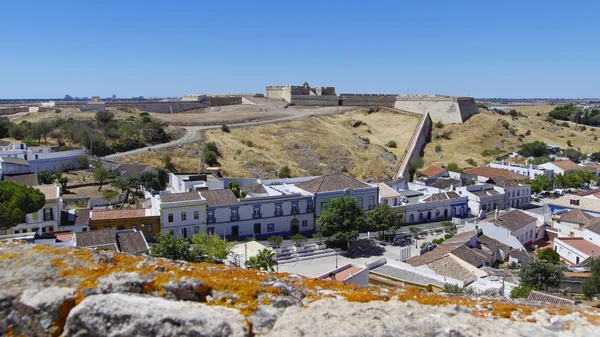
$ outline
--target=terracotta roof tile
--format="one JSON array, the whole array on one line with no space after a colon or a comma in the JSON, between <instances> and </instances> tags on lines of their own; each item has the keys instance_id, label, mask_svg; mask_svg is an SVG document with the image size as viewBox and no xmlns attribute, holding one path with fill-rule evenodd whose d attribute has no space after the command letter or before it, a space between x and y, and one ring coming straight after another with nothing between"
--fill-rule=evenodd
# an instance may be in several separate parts
<instances>
[{"instance_id":1,"label":"terracotta roof tile","mask_svg":"<svg viewBox=\"0 0 600 337\"><path fill-rule=\"evenodd\" d=\"M427 264L428 267L433 270L437 274L449 277L462 281L464 281L473 276L473 274L467 269L460 265L455 259L450 256L445 256L445 257Z\"/></svg>"},{"instance_id":2,"label":"terracotta roof tile","mask_svg":"<svg viewBox=\"0 0 600 337\"><path fill-rule=\"evenodd\" d=\"M303 183L297 184L296 187L297 187L311 193L327 192L336 191L342 191L348 188L354 189L367 188L371 187L370 185L366 184L348 176L340 174L334 175L325 175L311 180Z\"/></svg>"},{"instance_id":3,"label":"terracotta roof tile","mask_svg":"<svg viewBox=\"0 0 600 337\"><path fill-rule=\"evenodd\" d=\"M45 195L46 200L52 200L57 199L57 198L59 194L59 186L57 185L38 185L34 186L31 186L36 189L37 189Z\"/></svg>"},{"instance_id":4,"label":"terracotta roof tile","mask_svg":"<svg viewBox=\"0 0 600 337\"><path fill-rule=\"evenodd\" d=\"M166 203L171 202L193 201L194 200L202 200L202 198L198 192L187 192L183 193L177 193L161 195L160 198L161 201Z\"/></svg>"},{"instance_id":5,"label":"terracotta roof tile","mask_svg":"<svg viewBox=\"0 0 600 337\"><path fill-rule=\"evenodd\" d=\"M560 168L564 170L581 170L584 168L569 160L563 160L559 161L551 162L551 163Z\"/></svg>"},{"instance_id":6,"label":"terracotta roof tile","mask_svg":"<svg viewBox=\"0 0 600 337\"><path fill-rule=\"evenodd\" d=\"M501 213L498 217L498 219L493 219L489 221L500 227L505 228L511 231L514 231L524 227L533 222L537 222L537 218L529 215L519 210L513 210Z\"/></svg>"},{"instance_id":7,"label":"terracotta roof tile","mask_svg":"<svg viewBox=\"0 0 600 337\"><path fill-rule=\"evenodd\" d=\"M432 177L437 176L446 171L446 169L444 168L439 167L435 166L430 166L424 170L420 172L422 176L423 175L428 177Z\"/></svg>"},{"instance_id":8,"label":"terracotta roof tile","mask_svg":"<svg viewBox=\"0 0 600 337\"><path fill-rule=\"evenodd\" d=\"M143 235L140 231L121 233L117 233L117 239L119 247L121 252L126 253L140 253L148 251L147 243Z\"/></svg>"},{"instance_id":9,"label":"terracotta roof tile","mask_svg":"<svg viewBox=\"0 0 600 337\"><path fill-rule=\"evenodd\" d=\"M90 218L92 220L108 220L112 219L133 218L143 217L147 214L145 209L127 209L125 210L95 210L91 211Z\"/></svg>"},{"instance_id":10,"label":"terracotta roof tile","mask_svg":"<svg viewBox=\"0 0 600 337\"><path fill-rule=\"evenodd\" d=\"M116 170L120 172L120 176L126 178L134 178L138 177L141 173L149 170L151 166L144 164L120 164L122 165L118 166Z\"/></svg>"},{"instance_id":11,"label":"terracotta roof tile","mask_svg":"<svg viewBox=\"0 0 600 337\"><path fill-rule=\"evenodd\" d=\"M490 262L487 257L472 249L468 247L463 245L452 251L452 255L453 255L470 264L478 268L485 264Z\"/></svg>"},{"instance_id":12,"label":"terracotta roof tile","mask_svg":"<svg viewBox=\"0 0 600 337\"><path fill-rule=\"evenodd\" d=\"M7 157L0 157L0 161L8 163L26 166L30 166L30 163L24 159Z\"/></svg>"},{"instance_id":13,"label":"terracotta roof tile","mask_svg":"<svg viewBox=\"0 0 600 337\"><path fill-rule=\"evenodd\" d=\"M567 221L576 223L581 224L586 224L594 218L594 217L578 209L573 209L561 215L560 215L559 219L562 221Z\"/></svg>"},{"instance_id":14,"label":"terracotta roof tile","mask_svg":"<svg viewBox=\"0 0 600 337\"><path fill-rule=\"evenodd\" d=\"M90 215L90 210L88 209L80 209L75 211L75 220L74 225L89 225Z\"/></svg>"},{"instance_id":15,"label":"terracotta roof tile","mask_svg":"<svg viewBox=\"0 0 600 337\"><path fill-rule=\"evenodd\" d=\"M448 189L454 185L459 183L462 181L461 180L450 178L439 178L441 179L437 179L434 183L430 184L430 188L431 187L442 189Z\"/></svg>"},{"instance_id":16,"label":"terracotta roof tile","mask_svg":"<svg viewBox=\"0 0 600 337\"><path fill-rule=\"evenodd\" d=\"M247 193L256 194L263 194L267 193L267 192L263 185L258 183L250 183L252 184L248 184L241 187L241 189L247 192Z\"/></svg>"},{"instance_id":17,"label":"terracotta roof tile","mask_svg":"<svg viewBox=\"0 0 600 337\"><path fill-rule=\"evenodd\" d=\"M39 184L38 180L37 175L34 171L33 173L20 174L16 175L4 175L3 178L4 181L10 181L19 184L28 186L32 186L37 185Z\"/></svg>"},{"instance_id":18,"label":"terracotta roof tile","mask_svg":"<svg viewBox=\"0 0 600 337\"><path fill-rule=\"evenodd\" d=\"M597 245L583 238L579 237L557 237L553 240L559 240L572 247L588 255L591 255L596 252L600 252L600 246Z\"/></svg>"},{"instance_id":19,"label":"terracotta roof tile","mask_svg":"<svg viewBox=\"0 0 600 337\"><path fill-rule=\"evenodd\" d=\"M529 179L529 177L521 174L504 169L488 167L475 167L464 170L466 174L485 177L487 177L492 179L497 178L501 178L504 180L510 179L517 180L524 180Z\"/></svg>"},{"instance_id":20,"label":"terracotta roof tile","mask_svg":"<svg viewBox=\"0 0 600 337\"><path fill-rule=\"evenodd\" d=\"M238 199L236 197L231 190L227 189L223 189L219 190L215 190L201 191L201 195L206 199L208 207L214 207L231 205L235 205L239 203Z\"/></svg>"},{"instance_id":21,"label":"terracotta roof tile","mask_svg":"<svg viewBox=\"0 0 600 337\"><path fill-rule=\"evenodd\" d=\"M76 247L92 247L106 245L115 245L117 248L117 243L116 239L115 230L111 228L107 229L95 230L84 232L76 233Z\"/></svg>"}]
</instances>

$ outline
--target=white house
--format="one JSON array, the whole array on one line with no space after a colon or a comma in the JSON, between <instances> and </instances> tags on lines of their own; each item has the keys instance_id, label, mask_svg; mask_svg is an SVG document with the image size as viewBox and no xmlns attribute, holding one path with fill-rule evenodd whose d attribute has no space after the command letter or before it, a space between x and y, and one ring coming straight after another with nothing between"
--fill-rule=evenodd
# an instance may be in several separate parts
<instances>
[{"instance_id":1,"label":"white house","mask_svg":"<svg viewBox=\"0 0 600 337\"><path fill-rule=\"evenodd\" d=\"M586 168L575 163L569 160L560 160L558 161L550 162L539 165L541 167L545 169L553 170L555 174L562 174L562 175L576 172L586 170Z\"/></svg>"},{"instance_id":2,"label":"white house","mask_svg":"<svg viewBox=\"0 0 600 337\"><path fill-rule=\"evenodd\" d=\"M579 209L574 209L572 210L563 210L553 214L552 219L552 227L559 237L584 237L584 233L583 229L586 224L595 219L595 217Z\"/></svg>"},{"instance_id":3,"label":"white house","mask_svg":"<svg viewBox=\"0 0 600 337\"><path fill-rule=\"evenodd\" d=\"M600 251L600 222L595 221L594 223L584 228L584 237L556 237L553 241L555 250L568 264L577 265L588 259L597 257Z\"/></svg>"},{"instance_id":4,"label":"white house","mask_svg":"<svg viewBox=\"0 0 600 337\"><path fill-rule=\"evenodd\" d=\"M503 160L501 163L492 163L488 164L489 167L494 168L508 170L522 175L527 176L531 179L533 179L538 176L541 175L547 176L549 179L554 180L554 171L551 169L547 169L543 167L531 164L525 165L508 162Z\"/></svg>"},{"instance_id":5,"label":"white house","mask_svg":"<svg viewBox=\"0 0 600 337\"><path fill-rule=\"evenodd\" d=\"M506 207L519 208L524 208L530 205L531 201L531 185L518 183L514 180L503 180L496 183L496 187L501 189L498 190L505 195L505 203Z\"/></svg>"},{"instance_id":6,"label":"white house","mask_svg":"<svg viewBox=\"0 0 600 337\"><path fill-rule=\"evenodd\" d=\"M30 171L38 173L43 170L53 172L79 168L83 166L84 162L80 160L80 156L87 154L86 148L72 148L64 151L59 149L47 147L28 147L24 143L16 142L8 145L0 146L0 157L3 158L24 160L28 162Z\"/></svg>"},{"instance_id":7,"label":"white house","mask_svg":"<svg viewBox=\"0 0 600 337\"><path fill-rule=\"evenodd\" d=\"M41 185L33 186L33 188L37 189L45 195L46 201L44 207L37 212L26 215L26 222L19 224L12 229L12 233L21 233L42 231L40 233L53 232L59 230L61 215L63 208L63 201L61 198L60 189L59 185L53 184L55 185Z\"/></svg>"},{"instance_id":8,"label":"white house","mask_svg":"<svg viewBox=\"0 0 600 337\"><path fill-rule=\"evenodd\" d=\"M384 183L378 183L377 185L379 188L379 204L385 204L391 206L396 206L400 204L402 198L401 194L396 191Z\"/></svg>"},{"instance_id":9,"label":"white house","mask_svg":"<svg viewBox=\"0 0 600 337\"><path fill-rule=\"evenodd\" d=\"M315 203L315 214L317 219L328 201L335 198L345 196L352 197L357 203L359 207L366 211L373 209L377 205L379 197L379 187L358 181L351 177L341 174L334 175L326 175L301 183L294 185L298 188L306 192L304 195L314 195Z\"/></svg>"},{"instance_id":10,"label":"white house","mask_svg":"<svg viewBox=\"0 0 600 337\"><path fill-rule=\"evenodd\" d=\"M171 188L177 193L205 190L211 190L222 189L226 187L222 179L210 173L170 173L169 177Z\"/></svg>"},{"instance_id":11,"label":"white house","mask_svg":"<svg viewBox=\"0 0 600 337\"><path fill-rule=\"evenodd\" d=\"M543 238L543 234L539 231L537 225L539 219L520 210L512 210L501 213L497 211L493 218L488 221L498 227L504 228L508 230L510 235L517 238L521 244L525 245ZM498 241L502 241L497 239Z\"/></svg>"},{"instance_id":12,"label":"white house","mask_svg":"<svg viewBox=\"0 0 600 337\"><path fill-rule=\"evenodd\" d=\"M168 232L177 237L190 238L194 235L200 232L206 232L206 202L198 192L186 192L182 193L164 194L153 197L158 199L158 203L160 211L161 231Z\"/></svg>"},{"instance_id":13,"label":"white house","mask_svg":"<svg viewBox=\"0 0 600 337\"><path fill-rule=\"evenodd\" d=\"M311 195L289 194L272 195L264 197L250 197L238 199L229 188L219 190L209 190L199 192L206 201L206 232L224 236L233 239L238 239L246 237L266 237L276 235L288 237L294 234L310 234L315 230L314 203ZM271 189L267 185L265 188Z\"/></svg>"},{"instance_id":14,"label":"white house","mask_svg":"<svg viewBox=\"0 0 600 337\"><path fill-rule=\"evenodd\" d=\"M468 198L468 205L471 212L473 214L487 213L496 209L504 210L506 207L506 198L503 190L500 188L490 184L482 184L478 185L473 185L460 187L456 188L456 192L461 196Z\"/></svg>"},{"instance_id":15,"label":"white house","mask_svg":"<svg viewBox=\"0 0 600 337\"><path fill-rule=\"evenodd\" d=\"M464 217L468 215L468 198L460 195L455 192L451 191L427 195L420 197L412 197L404 199L408 202L400 204L397 209L399 216L408 224L422 223L432 221L449 220L454 217Z\"/></svg>"}]
</instances>

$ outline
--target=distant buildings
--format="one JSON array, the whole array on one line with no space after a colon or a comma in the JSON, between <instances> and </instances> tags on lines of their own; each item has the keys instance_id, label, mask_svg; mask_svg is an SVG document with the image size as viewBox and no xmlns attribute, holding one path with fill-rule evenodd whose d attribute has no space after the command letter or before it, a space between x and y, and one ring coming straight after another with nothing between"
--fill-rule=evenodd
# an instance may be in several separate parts
<instances>
[{"instance_id":1,"label":"distant buildings","mask_svg":"<svg viewBox=\"0 0 600 337\"><path fill-rule=\"evenodd\" d=\"M554 170L545 168L538 165L529 164L524 165L507 162L503 160L501 163L490 163L488 166L492 168L502 169L507 170L529 177L529 179L533 179L539 175L543 175L547 177L552 180L554 179Z\"/></svg>"},{"instance_id":2,"label":"distant buildings","mask_svg":"<svg viewBox=\"0 0 600 337\"><path fill-rule=\"evenodd\" d=\"M81 158L87 154L86 148L74 148L67 150L62 150L57 148L43 147L27 147L25 143L16 142L10 143L0 142L0 180L3 175L30 173L38 173L43 170L51 172L64 171L81 168L87 163Z\"/></svg>"}]
</instances>

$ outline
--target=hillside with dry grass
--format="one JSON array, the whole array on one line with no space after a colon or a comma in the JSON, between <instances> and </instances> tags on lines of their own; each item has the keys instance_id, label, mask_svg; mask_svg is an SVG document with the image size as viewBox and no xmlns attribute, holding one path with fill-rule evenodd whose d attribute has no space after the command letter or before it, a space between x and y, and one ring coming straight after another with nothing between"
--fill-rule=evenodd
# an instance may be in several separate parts
<instances>
[{"instance_id":1,"label":"hillside with dry grass","mask_svg":"<svg viewBox=\"0 0 600 337\"><path fill-rule=\"evenodd\" d=\"M481 109L480 114L472 116L463 124L446 125L442 128L436 128L434 124L432 142L427 144L425 150L425 165L446 165L450 162L454 162L463 167L470 167L466 160L473 159L479 166L491 161L499 154L519 150L521 144L536 141L540 141L566 148L570 147L567 142L570 141L572 147L586 153L600 150L596 135L600 135L600 130L588 127L583 130L577 125L563 126L561 121L547 122L548 113L555 107L551 105L540 105L538 106L529 106L515 107L521 116L504 115ZM496 154L486 156L482 155L485 150Z\"/></svg>"},{"instance_id":2,"label":"hillside with dry grass","mask_svg":"<svg viewBox=\"0 0 600 337\"><path fill-rule=\"evenodd\" d=\"M395 113L385 110L369 114L364 110L357 110L334 116L314 117L300 121L234 129L229 134L216 129L205 132L206 141L213 141L217 143L221 154L219 161L226 176L234 176L271 178L276 176L278 170L286 164L291 170L293 176L312 175L347 172L360 179L372 178L385 179L392 176L400 158L403 153L418 122L417 117ZM357 127L351 126L352 121L360 121L364 124ZM388 147L387 143L391 140L396 141L397 147Z\"/></svg>"}]
</instances>

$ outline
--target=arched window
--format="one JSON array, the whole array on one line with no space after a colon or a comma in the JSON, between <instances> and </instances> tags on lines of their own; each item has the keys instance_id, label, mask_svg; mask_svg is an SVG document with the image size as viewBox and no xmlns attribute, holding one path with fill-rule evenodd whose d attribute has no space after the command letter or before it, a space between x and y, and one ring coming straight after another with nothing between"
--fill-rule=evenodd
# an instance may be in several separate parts
<instances>
[{"instance_id":1,"label":"arched window","mask_svg":"<svg viewBox=\"0 0 600 337\"><path fill-rule=\"evenodd\" d=\"M448 211L446 208L444 211L444 218L447 218L448 216Z\"/></svg>"},{"instance_id":2,"label":"arched window","mask_svg":"<svg viewBox=\"0 0 600 337\"><path fill-rule=\"evenodd\" d=\"M436 219L440 217L440 211L438 210L436 210Z\"/></svg>"},{"instance_id":3,"label":"arched window","mask_svg":"<svg viewBox=\"0 0 600 337\"><path fill-rule=\"evenodd\" d=\"M520 190L517 190L517 196L520 196Z\"/></svg>"},{"instance_id":4,"label":"arched window","mask_svg":"<svg viewBox=\"0 0 600 337\"><path fill-rule=\"evenodd\" d=\"M409 222L414 222L414 216L412 213L409 217Z\"/></svg>"},{"instance_id":5,"label":"arched window","mask_svg":"<svg viewBox=\"0 0 600 337\"><path fill-rule=\"evenodd\" d=\"M418 221L422 221L423 220L423 216L422 213L419 213L418 219L420 220Z\"/></svg>"}]
</instances>

